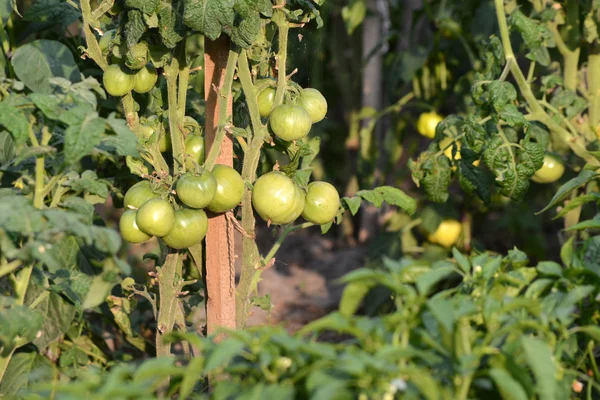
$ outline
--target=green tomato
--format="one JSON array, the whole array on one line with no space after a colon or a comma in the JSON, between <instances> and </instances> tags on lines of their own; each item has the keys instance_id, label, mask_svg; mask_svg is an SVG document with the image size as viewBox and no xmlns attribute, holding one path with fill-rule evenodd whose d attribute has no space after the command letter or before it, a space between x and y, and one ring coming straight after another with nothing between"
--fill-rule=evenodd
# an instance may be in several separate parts
<instances>
[{"instance_id":1,"label":"green tomato","mask_svg":"<svg viewBox=\"0 0 600 400\"><path fill-rule=\"evenodd\" d=\"M142 68L135 74L134 79L134 85L133 90L138 93L146 93L150 91L155 85L158 79L158 75L155 67L151 64L147 64L146 66Z\"/></svg>"},{"instance_id":2,"label":"green tomato","mask_svg":"<svg viewBox=\"0 0 600 400\"><path fill-rule=\"evenodd\" d=\"M268 117L271 113L273 107L276 90L270 87L267 87L260 92L257 98L259 113L262 117Z\"/></svg>"},{"instance_id":3,"label":"green tomato","mask_svg":"<svg viewBox=\"0 0 600 400\"><path fill-rule=\"evenodd\" d=\"M183 175L178 181L176 187L177 196L181 202L190 207L199 209L207 207L214 198L217 190L217 181L211 172L205 169L199 176L188 174Z\"/></svg>"},{"instance_id":4,"label":"green tomato","mask_svg":"<svg viewBox=\"0 0 600 400\"><path fill-rule=\"evenodd\" d=\"M117 97L125 96L127 94L134 88L134 74L126 68L118 64L112 64L104 71L103 80L104 87L108 94Z\"/></svg>"},{"instance_id":5,"label":"green tomato","mask_svg":"<svg viewBox=\"0 0 600 400\"><path fill-rule=\"evenodd\" d=\"M564 173L565 169L563 161L559 158L553 155L549 154L545 154L543 164L541 168L537 170L531 179L535 182L540 183L552 183L556 181L561 178Z\"/></svg>"},{"instance_id":6,"label":"green tomato","mask_svg":"<svg viewBox=\"0 0 600 400\"><path fill-rule=\"evenodd\" d=\"M139 209L144 203L150 199L159 197L159 195L153 192L149 181L143 180L133 185L126 193L124 197L124 209Z\"/></svg>"},{"instance_id":7,"label":"green tomato","mask_svg":"<svg viewBox=\"0 0 600 400\"><path fill-rule=\"evenodd\" d=\"M202 165L205 160L205 141L203 136L199 135L195 135L191 134L186 137L185 142L186 165L189 169L193 168L195 164Z\"/></svg>"},{"instance_id":8,"label":"green tomato","mask_svg":"<svg viewBox=\"0 0 600 400\"><path fill-rule=\"evenodd\" d=\"M282 104L273 109L270 115L269 120L271 128L275 135L286 141L291 141L300 139L306 136L310 131L312 124L310 115L303 107L295 105L290 105Z\"/></svg>"},{"instance_id":9,"label":"green tomato","mask_svg":"<svg viewBox=\"0 0 600 400\"><path fill-rule=\"evenodd\" d=\"M421 114L417 122L417 129L420 134L431 139L435 138L436 129L437 125L444 119L440 115L433 111L431 112L426 112Z\"/></svg>"},{"instance_id":10,"label":"green tomato","mask_svg":"<svg viewBox=\"0 0 600 400\"><path fill-rule=\"evenodd\" d=\"M298 100L298 104L304 108L307 111L311 118L312 123L316 123L324 119L326 115L328 106L326 100L322 94L318 90L311 88L303 89L303 90Z\"/></svg>"},{"instance_id":11,"label":"green tomato","mask_svg":"<svg viewBox=\"0 0 600 400\"><path fill-rule=\"evenodd\" d=\"M168 200L158 198L154 198L147 201L138 209L136 217L136 222L139 228L144 232L150 235L162 237L169 233L174 224L175 216L175 212Z\"/></svg>"},{"instance_id":12,"label":"green tomato","mask_svg":"<svg viewBox=\"0 0 600 400\"><path fill-rule=\"evenodd\" d=\"M279 225L288 224L294 221L300 216L305 205L305 196L302 190L289 178L283 173L275 171L261 176L255 181L252 193L252 202L253 206L262 219L269 223Z\"/></svg>"},{"instance_id":13,"label":"green tomato","mask_svg":"<svg viewBox=\"0 0 600 400\"><path fill-rule=\"evenodd\" d=\"M214 213L222 213L232 209L238 205L242 199L245 189L245 184L239 173L231 167L224 165L215 165L212 172L217 182L217 187L215 195L213 199L210 203L207 208Z\"/></svg>"},{"instance_id":14,"label":"green tomato","mask_svg":"<svg viewBox=\"0 0 600 400\"><path fill-rule=\"evenodd\" d=\"M208 218L203 210L182 209L175 212L175 221L173 227L169 233L161 239L170 247L176 249L182 249L190 247L199 243L204 239L208 229Z\"/></svg>"},{"instance_id":15,"label":"green tomato","mask_svg":"<svg viewBox=\"0 0 600 400\"><path fill-rule=\"evenodd\" d=\"M162 153L166 152L171 150L171 140L170 135L168 132L164 132L162 136L159 139L159 151Z\"/></svg>"},{"instance_id":16,"label":"green tomato","mask_svg":"<svg viewBox=\"0 0 600 400\"><path fill-rule=\"evenodd\" d=\"M312 223L320 225L331 222L336 216L338 212L340 204L340 198L338 193L334 186L326 182L317 181L309 184L305 200L306 202L302 215L303 218Z\"/></svg>"},{"instance_id":17,"label":"green tomato","mask_svg":"<svg viewBox=\"0 0 600 400\"><path fill-rule=\"evenodd\" d=\"M119 227L122 238L128 242L133 244L142 243L148 240L152 237L139 229L138 225L136 223L136 219L137 211L130 209L124 212L121 217L119 223Z\"/></svg>"},{"instance_id":18,"label":"green tomato","mask_svg":"<svg viewBox=\"0 0 600 400\"><path fill-rule=\"evenodd\" d=\"M109 30L105 32L103 36L99 39L98 43L100 48L103 53L107 51L113 38L115 37L116 31L114 28L113 30Z\"/></svg>"}]
</instances>

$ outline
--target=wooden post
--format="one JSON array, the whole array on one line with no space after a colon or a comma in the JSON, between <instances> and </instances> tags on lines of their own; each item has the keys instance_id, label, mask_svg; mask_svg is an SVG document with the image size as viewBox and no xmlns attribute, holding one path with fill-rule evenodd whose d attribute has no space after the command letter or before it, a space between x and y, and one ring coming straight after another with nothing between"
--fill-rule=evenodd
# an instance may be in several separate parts
<instances>
[{"instance_id":1,"label":"wooden post","mask_svg":"<svg viewBox=\"0 0 600 400\"><path fill-rule=\"evenodd\" d=\"M236 328L234 249L234 234L232 224L227 221L225 214L209 216L208 232L206 236L206 274L207 296L206 304L207 310L207 332L212 335L218 327ZM206 111L205 126L206 155L213 144L218 127L219 113L217 102L220 95L227 95L228 103L227 114L231 116L232 108L232 100L231 93L223 94L218 93L223 84L229 50L229 40L223 36L215 41L205 40L205 54L204 58ZM228 134L224 139L216 163L233 166L233 143L231 138Z\"/></svg>"}]
</instances>

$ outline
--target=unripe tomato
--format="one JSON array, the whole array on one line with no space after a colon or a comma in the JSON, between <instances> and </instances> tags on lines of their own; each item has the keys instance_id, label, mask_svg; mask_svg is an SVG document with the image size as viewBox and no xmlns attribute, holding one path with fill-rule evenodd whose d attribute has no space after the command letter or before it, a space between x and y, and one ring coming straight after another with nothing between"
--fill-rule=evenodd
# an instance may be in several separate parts
<instances>
[{"instance_id":1,"label":"unripe tomato","mask_svg":"<svg viewBox=\"0 0 600 400\"><path fill-rule=\"evenodd\" d=\"M443 120L442 116L433 111L429 112L422 113L419 117L417 124L417 129L420 134L426 137L433 139L435 135L437 125Z\"/></svg>"},{"instance_id":2,"label":"unripe tomato","mask_svg":"<svg viewBox=\"0 0 600 400\"><path fill-rule=\"evenodd\" d=\"M187 174L183 175L178 181L176 187L177 196L181 202L190 207L199 209L208 206L215 196L217 188L217 182L211 171L205 170L198 176Z\"/></svg>"},{"instance_id":3,"label":"unripe tomato","mask_svg":"<svg viewBox=\"0 0 600 400\"><path fill-rule=\"evenodd\" d=\"M207 232L208 226L208 218L203 210L182 209L175 212L175 221L173 227L169 233L161 238L170 247L176 249L182 249L190 247L199 243L203 240Z\"/></svg>"},{"instance_id":4,"label":"unripe tomato","mask_svg":"<svg viewBox=\"0 0 600 400\"><path fill-rule=\"evenodd\" d=\"M273 107L276 90L270 87L267 87L260 92L257 98L259 113L261 117L268 117L271 113Z\"/></svg>"},{"instance_id":5,"label":"unripe tomato","mask_svg":"<svg viewBox=\"0 0 600 400\"><path fill-rule=\"evenodd\" d=\"M126 193L124 197L124 209L139 209L144 203L150 199L159 197L159 195L153 192L149 181L143 180L133 185Z\"/></svg>"},{"instance_id":6,"label":"unripe tomato","mask_svg":"<svg viewBox=\"0 0 600 400\"><path fill-rule=\"evenodd\" d=\"M309 132L312 125L311 118L307 111L302 106L282 104L276 107L270 114L269 120L271 128L278 137L286 141L291 141L300 139L306 136Z\"/></svg>"},{"instance_id":7,"label":"unripe tomato","mask_svg":"<svg viewBox=\"0 0 600 400\"><path fill-rule=\"evenodd\" d=\"M215 165L212 171L217 183L217 187L215 195L213 199L210 203L207 208L214 213L222 213L232 209L238 205L242 199L245 188L244 182L239 173L231 167L224 165Z\"/></svg>"},{"instance_id":8,"label":"unripe tomato","mask_svg":"<svg viewBox=\"0 0 600 400\"><path fill-rule=\"evenodd\" d=\"M315 224L321 225L330 222L336 217L340 204L340 198L338 193L334 186L326 182L318 181L309 184L307 190L304 209L302 215L304 219Z\"/></svg>"},{"instance_id":9,"label":"unripe tomato","mask_svg":"<svg viewBox=\"0 0 600 400\"><path fill-rule=\"evenodd\" d=\"M134 74L128 69L117 64L112 64L104 71L103 80L104 87L108 94L118 97L128 94L134 88Z\"/></svg>"},{"instance_id":10,"label":"unripe tomato","mask_svg":"<svg viewBox=\"0 0 600 400\"><path fill-rule=\"evenodd\" d=\"M139 229L138 225L136 223L136 219L137 211L132 209L127 209L122 215L119 222L119 227L122 238L128 242L133 244L142 243L148 240L152 237Z\"/></svg>"},{"instance_id":11,"label":"unripe tomato","mask_svg":"<svg viewBox=\"0 0 600 400\"><path fill-rule=\"evenodd\" d=\"M252 193L252 202L253 206L262 219L276 225L288 224L296 220L301 214L304 208L305 202L305 196L303 192L291 179L281 172L274 171L261 176L255 181Z\"/></svg>"},{"instance_id":12,"label":"unripe tomato","mask_svg":"<svg viewBox=\"0 0 600 400\"><path fill-rule=\"evenodd\" d=\"M171 150L171 140L170 135L168 132L164 132L160 138L159 139L159 151L162 153L166 152L170 150Z\"/></svg>"},{"instance_id":13,"label":"unripe tomato","mask_svg":"<svg viewBox=\"0 0 600 400\"><path fill-rule=\"evenodd\" d=\"M439 244L447 248L449 248L457 242L461 233L462 229L462 225L459 221L451 219L447 219L442 221L434 233L429 235L428 239L430 242Z\"/></svg>"},{"instance_id":14,"label":"unripe tomato","mask_svg":"<svg viewBox=\"0 0 600 400\"><path fill-rule=\"evenodd\" d=\"M158 198L154 198L147 201L138 209L136 217L136 222L139 228L144 232L150 235L162 237L169 233L174 224L175 212L168 200Z\"/></svg>"},{"instance_id":15,"label":"unripe tomato","mask_svg":"<svg viewBox=\"0 0 600 400\"><path fill-rule=\"evenodd\" d=\"M138 70L144 67L148 62L149 54L148 43L141 41L129 48L125 54L125 65L129 68L133 70Z\"/></svg>"},{"instance_id":16,"label":"unripe tomato","mask_svg":"<svg viewBox=\"0 0 600 400\"><path fill-rule=\"evenodd\" d=\"M136 73L134 77L134 85L133 90L139 93L146 93L150 91L155 85L158 79L158 75L155 67L151 64L147 64Z\"/></svg>"},{"instance_id":17,"label":"unripe tomato","mask_svg":"<svg viewBox=\"0 0 600 400\"><path fill-rule=\"evenodd\" d=\"M322 94L318 90L311 88L303 89L303 90L298 100L298 104L304 108L307 111L311 118L312 123L316 123L322 120L325 116L327 112L328 105L326 100Z\"/></svg>"},{"instance_id":18,"label":"unripe tomato","mask_svg":"<svg viewBox=\"0 0 600 400\"><path fill-rule=\"evenodd\" d=\"M205 141L203 136L199 135L195 135L191 134L186 137L185 142L186 165L190 169L194 167L194 162L199 165L203 164L205 160Z\"/></svg>"},{"instance_id":19,"label":"unripe tomato","mask_svg":"<svg viewBox=\"0 0 600 400\"><path fill-rule=\"evenodd\" d=\"M565 169L563 161L559 158L553 155L549 154L545 154L543 164L541 168L537 170L531 179L535 182L540 183L551 183L556 181L561 178L564 173Z\"/></svg>"},{"instance_id":20,"label":"unripe tomato","mask_svg":"<svg viewBox=\"0 0 600 400\"><path fill-rule=\"evenodd\" d=\"M103 53L109 48L111 40L115 37L116 31L114 28L113 30L109 30L105 32L103 36L99 39L98 43L100 48Z\"/></svg>"}]
</instances>

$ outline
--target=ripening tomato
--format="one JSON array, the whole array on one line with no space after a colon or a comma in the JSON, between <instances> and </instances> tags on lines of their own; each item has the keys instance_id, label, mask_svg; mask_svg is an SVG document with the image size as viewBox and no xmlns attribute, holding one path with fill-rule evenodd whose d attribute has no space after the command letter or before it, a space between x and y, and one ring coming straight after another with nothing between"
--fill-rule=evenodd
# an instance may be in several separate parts
<instances>
[{"instance_id":1,"label":"ripening tomato","mask_svg":"<svg viewBox=\"0 0 600 400\"><path fill-rule=\"evenodd\" d=\"M153 192L149 181L143 180L133 185L126 193L124 197L124 209L138 209L147 201L152 198L157 198L160 196Z\"/></svg>"},{"instance_id":2,"label":"ripening tomato","mask_svg":"<svg viewBox=\"0 0 600 400\"><path fill-rule=\"evenodd\" d=\"M116 32L115 28L111 30L107 30L104 34L99 40L98 43L100 48L103 53L109 48L111 40L115 37Z\"/></svg>"},{"instance_id":3,"label":"ripening tomato","mask_svg":"<svg viewBox=\"0 0 600 400\"><path fill-rule=\"evenodd\" d=\"M222 213L232 209L240 203L244 194L245 188L245 184L241 176L234 168L224 165L218 165L220 164L214 166L212 172L217 183L217 187L215 195L213 199L210 203L207 208L214 213Z\"/></svg>"},{"instance_id":4,"label":"ripening tomato","mask_svg":"<svg viewBox=\"0 0 600 400\"><path fill-rule=\"evenodd\" d=\"M267 87L260 92L257 98L259 113L262 117L268 117L271 113L273 106L276 92L275 88Z\"/></svg>"},{"instance_id":5,"label":"ripening tomato","mask_svg":"<svg viewBox=\"0 0 600 400\"><path fill-rule=\"evenodd\" d=\"M199 209L207 207L214 198L217 190L217 181L211 172L207 170L203 170L199 176L195 176L190 174L184 174L178 181L176 187L177 196L181 202L190 207Z\"/></svg>"},{"instance_id":6,"label":"ripening tomato","mask_svg":"<svg viewBox=\"0 0 600 400\"><path fill-rule=\"evenodd\" d=\"M288 224L294 221L301 215L305 205L305 194L293 181L282 172L274 171L261 176L255 181L252 193L252 202L253 206L262 219L273 224L279 225Z\"/></svg>"},{"instance_id":7,"label":"ripening tomato","mask_svg":"<svg viewBox=\"0 0 600 400\"><path fill-rule=\"evenodd\" d=\"M150 91L155 85L158 79L158 75L155 67L151 64L147 64L147 65L140 69L134 76L134 85L133 90L138 93L146 93Z\"/></svg>"},{"instance_id":8,"label":"ripening tomato","mask_svg":"<svg viewBox=\"0 0 600 400\"><path fill-rule=\"evenodd\" d=\"M152 237L139 229L138 225L136 223L136 219L137 211L132 209L127 209L122 215L119 222L119 227L122 238L128 242L133 244L142 243L148 240Z\"/></svg>"},{"instance_id":9,"label":"ripening tomato","mask_svg":"<svg viewBox=\"0 0 600 400\"><path fill-rule=\"evenodd\" d=\"M186 137L185 141L185 145L186 163L187 168L192 169L196 164L201 165L205 162L205 141L203 136L191 134Z\"/></svg>"},{"instance_id":10,"label":"ripening tomato","mask_svg":"<svg viewBox=\"0 0 600 400\"><path fill-rule=\"evenodd\" d=\"M556 181L561 178L564 173L565 169L562 159L550 154L545 154L543 164L541 168L537 170L531 179L535 182L540 183L552 183Z\"/></svg>"},{"instance_id":11,"label":"ripening tomato","mask_svg":"<svg viewBox=\"0 0 600 400\"><path fill-rule=\"evenodd\" d=\"M324 119L326 115L328 106L325 98L318 90L311 88L303 89L303 90L298 100L298 104L304 108L307 111L311 118L312 123L316 123Z\"/></svg>"},{"instance_id":12,"label":"ripening tomato","mask_svg":"<svg viewBox=\"0 0 600 400\"><path fill-rule=\"evenodd\" d=\"M422 113L419 117L417 124L417 129L420 134L424 136L432 139L435 137L436 129L437 125L443 120L442 116L433 111L429 112Z\"/></svg>"},{"instance_id":13,"label":"ripening tomato","mask_svg":"<svg viewBox=\"0 0 600 400\"><path fill-rule=\"evenodd\" d=\"M462 225L459 221L451 219L447 219L442 221L434 233L429 235L428 239L430 242L439 244L447 248L449 248L455 244L458 240L462 231Z\"/></svg>"},{"instance_id":14,"label":"ripening tomato","mask_svg":"<svg viewBox=\"0 0 600 400\"><path fill-rule=\"evenodd\" d=\"M289 105L283 104L274 108L270 115L269 120L272 131L281 139L287 141L291 141L300 139L306 136L310 131L312 124L310 115L303 107L295 105Z\"/></svg>"},{"instance_id":15,"label":"ripening tomato","mask_svg":"<svg viewBox=\"0 0 600 400\"><path fill-rule=\"evenodd\" d=\"M307 190L304 209L302 215L304 219L315 224L321 225L331 222L336 216L338 212L340 204L340 198L338 193L334 186L326 182L316 181L309 184Z\"/></svg>"},{"instance_id":16,"label":"ripening tomato","mask_svg":"<svg viewBox=\"0 0 600 400\"><path fill-rule=\"evenodd\" d=\"M169 233L161 238L170 247L176 249L182 249L190 247L199 243L203 240L207 232L208 226L208 218L203 210L182 209L175 212L175 221L173 227Z\"/></svg>"},{"instance_id":17,"label":"ripening tomato","mask_svg":"<svg viewBox=\"0 0 600 400\"><path fill-rule=\"evenodd\" d=\"M147 201L138 209L136 217L137 226L144 232L150 235L162 237L169 233L174 224L175 216L175 211L167 199L155 198Z\"/></svg>"},{"instance_id":18,"label":"ripening tomato","mask_svg":"<svg viewBox=\"0 0 600 400\"><path fill-rule=\"evenodd\" d=\"M112 64L104 71L103 80L104 87L108 94L117 97L125 96L127 94L134 88L134 73L125 67L118 64Z\"/></svg>"}]
</instances>

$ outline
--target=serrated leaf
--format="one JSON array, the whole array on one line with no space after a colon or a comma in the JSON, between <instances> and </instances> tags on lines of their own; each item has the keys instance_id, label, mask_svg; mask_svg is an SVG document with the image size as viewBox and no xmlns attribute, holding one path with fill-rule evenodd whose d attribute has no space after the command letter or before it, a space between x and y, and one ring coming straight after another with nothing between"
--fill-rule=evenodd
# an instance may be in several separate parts
<instances>
[{"instance_id":1,"label":"serrated leaf","mask_svg":"<svg viewBox=\"0 0 600 400\"><path fill-rule=\"evenodd\" d=\"M516 27L521 34L526 45L530 51L528 58L537 62L543 66L548 66L550 63L550 56L545 44L551 37L551 33L546 26L524 15L519 8L515 8L510 17L511 24Z\"/></svg>"},{"instance_id":2,"label":"serrated leaf","mask_svg":"<svg viewBox=\"0 0 600 400\"><path fill-rule=\"evenodd\" d=\"M124 31L125 35L125 43L128 49L132 47L139 42L142 36L145 32L147 28L143 18L142 12L138 10L128 10L127 13L127 18Z\"/></svg>"},{"instance_id":3,"label":"serrated leaf","mask_svg":"<svg viewBox=\"0 0 600 400\"><path fill-rule=\"evenodd\" d=\"M114 149L115 154L122 156L130 156L139 158L140 156L137 147L138 140L127 124L125 120L116 118L112 112L106 120L106 122L114 133L114 135L104 135L103 141L103 145L109 146L110 148Z\"/></svg>"},{"instance_id":4,"label":"serrated leaf","mask_svg":"<svg viewBox=\"0 0 600 400\"><path fill-rule=\"evenodd\" d=\"M406 212L410 215L413 215L416 211L417 206L416 201L401 190L397 188L389 186L381 186L374 189L373 190L378 193L381 194L383 201L391 205L397 206Z\"/></svg>"},{"instance_id":5,"label":"serrated leaf","mask_svg":"<svg viewBox=\"0 0 600 400\"><path fill-rule=\"evenodd\" d=\"M172 49L182 40L185 33L185 26L182 16L184 12L185 0L175 0L172 2L161 2L158 11L159 24L158 29L161 36L162 43L168 48Z\"/></svg>"},{"instance_id":6,"label":"serrated leaf","mask_svg":"<svg viewBox=\"0 0 600 400\"><path fill-rule=\"evenodd\" d=\"M125 8L131 8L136 9L146 14L151 14L155 11L159 4L161 0L125 0Z\"/></svg>"},{"instance_id":7,"label":"serrated leaf","mask_svg":"<svg viewBox=\"0 0 600 400\"><path fill-rule=\"evenodd\" d=\"M80 18L81 14L78 9L67 3L61 0L36 0L27 7L23 15L24 21L37 22L47 24L54 24L59 25L62 30L66 29L67 27Z\"/></svg>"},{"instance_id":8,"label":"serrated leaf","mask_svg":"<svg viewBox=\"0 0 600 400\"><path fill-rule=\"evenodd\" d=\"M383 196L381 193L374 190L361 190L356 193L356 196L358 196L371 203L376 207L380 208L382 206L383 202Z\"/></svg>"},{"instance_id":9,"label":"serrated leaf","mask_svg":"<svg viewBox=\"0 0 600 400\"><path fill-rule=\"evenodd\" d=\"M233 8L234 4L234 0L221 0L217 1L207 0L184 0L184 7L183 20L187 26L202 33L211 40L215 40L220 36L224 26L233 26L235 13Z\"/></svg>"},{"instance_id":10,"label":"serrated leaf","mask_svg":"<svg viewBox=\"0 0 600 400\"><path fill-rule=\"evenodd\" d=\"M65 161L70 164L75 163L85 156L90 154L94 148L101 142L103 134L105 130L105 120L98 117L97 113L91 113L79 124L70 125L65 132Z\"/></svg>"}]
</instances>

